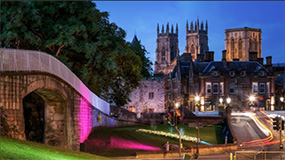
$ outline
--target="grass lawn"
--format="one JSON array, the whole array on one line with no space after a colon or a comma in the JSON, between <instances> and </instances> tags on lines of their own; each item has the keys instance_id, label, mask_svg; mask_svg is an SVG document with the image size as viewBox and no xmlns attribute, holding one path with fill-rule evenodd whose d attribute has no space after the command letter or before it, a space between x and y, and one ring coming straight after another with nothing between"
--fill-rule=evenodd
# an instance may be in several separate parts
<instances>
[{"instance_id":1,"label":"grass lawn","mask_svg":"<svg viewBox=\"0 0 285 160\"><path fill-rule=\"evenodd\" d=\"M95 155L85 153L77 151L67 150L62 148L49 146L37 143L26 141L16 140L14 139L1 136L1 144L0 142L1 149L0 154L1 160L4 159L16 159L14 160L23 159L33 159L40 160L44 159L44 160L48 159L53 160L66 160L73 159L71 160L86 159L98 159L103 160L108 158L103 157Z\"/></svg>"},{"instance_id":2,"label":"grass lawn","mask_svg":"<svg viewBox=\"0 0 285 160\"><path fill-rule=\"evenodd\" d=\"M98 128L94 129L88 138L86 142L86 151L90 153L109 157L122 156L134 156L136 151L154 151L163 150L163 146L167 141L171 144L179 144L178 139L155 135L139 132L135 132L135 130L140 129L147 129L167 132L174 133L178 134L174 127L167 125L156 125L152 126L147 126L126 127L108 128ZM212 144L219 144L224 143L222 136L222 127L218 125L214 126L204 127L199 127L199 133L201 140L205 141ZM189 127L185 125L179 125L178 128L183 130L184 134L187 135L196 137L197 132L195 127ZM182 141L184 147L189 147L197 144L186 141Z\"/></svg>"}]
</instances>

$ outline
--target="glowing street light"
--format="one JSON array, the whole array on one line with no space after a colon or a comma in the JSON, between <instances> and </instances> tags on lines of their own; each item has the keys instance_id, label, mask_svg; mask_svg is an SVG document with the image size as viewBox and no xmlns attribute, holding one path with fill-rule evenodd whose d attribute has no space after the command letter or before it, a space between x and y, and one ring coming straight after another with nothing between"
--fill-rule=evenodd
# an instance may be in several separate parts
<instances>
[{"instance_id":1,"label":"glowing street light","mask_svg":"<svg viewBox=\"0 0 285 160\"><path fill-rule=\"evenodd\" d=\"M280 98L281 103L282 102L284 101L284 97L282 95Z\"/></svg>"},{"instance_id":2,"label":"glowing street light","mask_svg":"<svg viewBox=\"0 0 285 160\"><path fill-rule=\"evenodd\" d=\"M229 96L226 100L229 105L231 101L231 98Z\"/></svg>"},{"instance_id":3,"label":"glowing street light","mask_svg":"<svg viewBox=\"0 0 285 160\"><path fill-rule=\"evenodd\" d=\"M195 100L197 103L200 99L200 97L199 96L195 96Z\"/></svg>"},{"instance_id":4,"label":"glowing street light","mask_svg":"<svg viewBox=\"0 0 285 160\"><path fill-rule=\"evenodd\" d=\"M179 103L177 103L179 102L175 103L176 108L180 107L179 106Z\"/></svg>"},{"instance_id":5,"label":"glowing street light","mask_svg":"<svg viewBox=\"0 0 285 160\"><path fill-rule=\"evenodd\" d=\"M255 98L252 94L249 98L249 99L252 103L255 99Z\"/></svg>"},{"instance_id":6,"label":"glowing street light","mask_svg":"<svg viewBox=\"0 0 285 160\"><path fill-rule=\"evenodd\" d=\"M220 105L221 104L223 103L223 98L219 98Z\"/></svg>"}]
</instances>

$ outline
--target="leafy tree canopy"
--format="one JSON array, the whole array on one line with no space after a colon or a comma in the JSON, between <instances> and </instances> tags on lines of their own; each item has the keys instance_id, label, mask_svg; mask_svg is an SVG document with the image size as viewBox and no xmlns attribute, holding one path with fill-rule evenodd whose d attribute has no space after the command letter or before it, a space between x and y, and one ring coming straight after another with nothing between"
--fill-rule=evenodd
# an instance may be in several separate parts
<instances>
[{"instance_id":1,"label":"leafy tree canopy","mask_svg":"<svg viewBox=\"0 0 285 160\"><path fill-rule=\"evenodd\" d=\"M22 49L39 50L55 56L69 67L93 92L107 100L114 102L119 106L124 105L128 100L128 96L132 89L137 87L142 76L148 76L148 72L151 64L149 60L144 57L146 51L140 43L136 44L127 43L124 39L126 35L125 31L114 23L110 23L108 17L108 12L101 12L96 8L96 4L88 1L74 2L41 1L3 2L1 1L1 18L0 22L1 26L1 35L0 39L1 47Z\"/></svg>"}]
</instances>

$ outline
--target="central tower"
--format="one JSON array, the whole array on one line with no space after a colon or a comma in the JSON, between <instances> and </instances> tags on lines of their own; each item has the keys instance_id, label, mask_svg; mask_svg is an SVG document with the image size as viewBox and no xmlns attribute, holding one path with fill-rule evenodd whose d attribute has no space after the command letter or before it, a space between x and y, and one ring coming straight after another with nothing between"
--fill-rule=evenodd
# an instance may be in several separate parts
<instances>
[{"instance_id":1,"label":"central tower","mask_svg":"<svg viewBox=\"0 0 285 160\"><path fill-rule=\"evenodd\" d=\"M191 53L192 59L194 61L196 60L198 56L196 55L201 54L205 55L205 51L209 51L208 42L208 24L206 20L206 26L204 30L204 25L202 21L200 27L199 20L198 18L197 21L194 26L193 21L191 23L190 28L189 30L188 21L186 23L186 40L185 53Z\"/></svg>"},{"instance_id":2,"label":"central tower","mask_svg":"<svg viewBox=\"0 0 285 160\"><path fill-rule=\"evenodd\" d=\"M160 34L159 29L159 23L157 26L157 41L156 54L155 69L154 73L157 74L167 74L172 71L176 64L176 57L179 56L178 39L178 24L176 24L176 31L174 34L174 29L172 24L171 28L171 32L169 29L169 23L167 23L166 30L166 32L164 32L164 25L162 25L162 29Z\"/></svg>"}]
</instances>

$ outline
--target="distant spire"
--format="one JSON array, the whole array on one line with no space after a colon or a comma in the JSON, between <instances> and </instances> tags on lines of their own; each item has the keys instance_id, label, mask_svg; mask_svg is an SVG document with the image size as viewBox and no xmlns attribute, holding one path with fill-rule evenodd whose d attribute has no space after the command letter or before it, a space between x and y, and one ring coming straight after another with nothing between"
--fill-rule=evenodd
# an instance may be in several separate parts
<instances>
[{"instance_id":1,"label":"distant spire","mask_svg":"<svg viewBox=\"0 0 285 160\"><path fill-rule=\"evenodd\" d=\"M164 33L164 25L162 25L162 33Z\"/></svg>"},{"instance_id":2,"label":"distant spire","mask_svg":"<svg viewBox=\"0 0 285 160\"><path fill-rule=\"evenodd\" d=\"M178 24L176 22L176 34L178 34Z\"/></svg>"},{"instance_id":3,"label":"distant spire","mask_svg":"<svg viewBox=\"0 0 285 160\"><path fill-rule=\"evenodd\" d=\"M159 34L159 22L157 25L157 34Z\"/></svg>"},{"instance_id":4,"label":"distant spire","mask_svg":"<svg viewBox=\"0 0 285 160\"><path fill-rule=\"evenodd\" d=\"M169 33L169 23L167 23L166 30L167 33Z\"/></svg>"},{"instance_id":5,"label":"distant spire","mask_svg":"<svg viewBox=\"0 0 285 160\"><path fill-rule=\"evenodd\" d=\"M135 43L139 42L135 33L133 40L132 39L132 44Z\"/></svg>"},{"instance_id":6,"label":"distant spire","mask_svg":"<svg viewBox=\"0 0 285 160\"><path fill-rule=\"evenodd\" d=\"M197 20L197 29L199 32L199 17Z\"/></svg>"},{"instance_id":7,"label":"distant spire","mask_svg":"<svg viewBox=\"0 0 285 160\"><path fill-rule=\"evenodd\" d=\"M202 20L201 25L201 30L204 30L204 25Z\"/></svg>"},{"instance_id":8,"label":"distant spire","mask_svg":"<svg viewBox=\"0 0 285 160\"><path fill-rule=\"evenodd\" d=\"M208 23L206 19L206 32L208 32Z\"/></svg>"},{"instance_id":9,"label":"distant spire","mask_svg":"<svg viewBox=\"0 0 285 160\"><path fill-rule=\"evenodd\" d=\"M195 32L197 29L197 22L195 22Z\"/></svg>"},{"instance_id":10,"label":"distant spire","mask_svg":"<svg viewBox=\"0 0 285 160\"><path fill-rule=\"evenodd\" d=\"M186 32L187 32L189 28L188 23L188 19L186 22Z\"/></svg>"},{"instance_id":11,"label":"distant spire","mask_svg":"<svg viewBox=\"0 0 285 160\"><path fill-rule=\"evenodd\" d=\"M193 21L191 21L191 25L190 28L192 32L193 30Z\"/></svg>"},{"instance_id":12,"label":"distant spire","mask_svg":"<svg viewBox=\"0 0 285 160\"><path fill-rule=\"evenodd\" d=\"M173 25L172 23L171 28L171 33L173 33L174 32Z\"/></svg>"}]
</instances>

